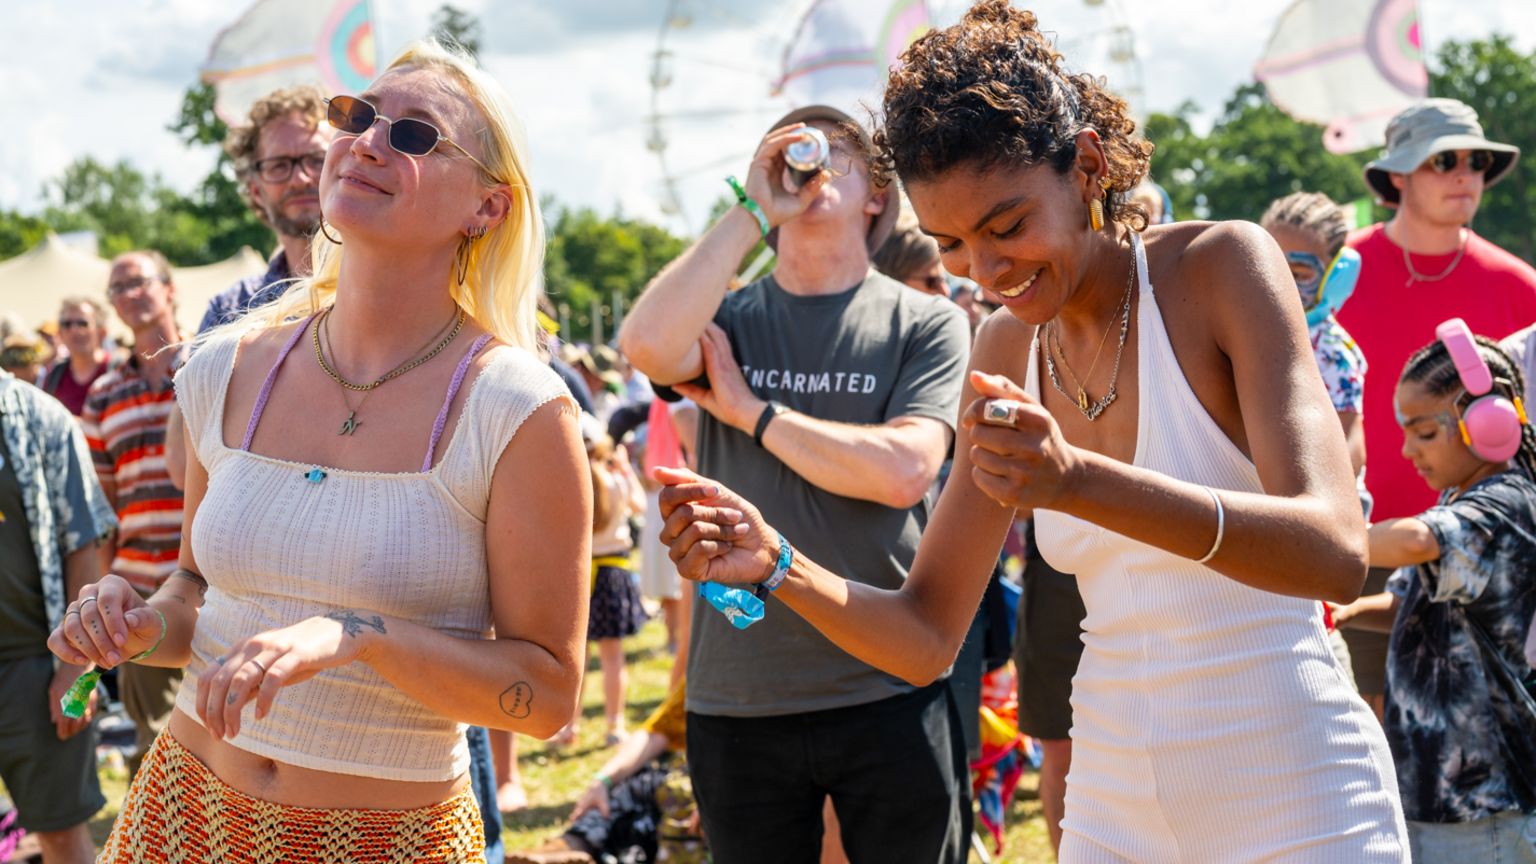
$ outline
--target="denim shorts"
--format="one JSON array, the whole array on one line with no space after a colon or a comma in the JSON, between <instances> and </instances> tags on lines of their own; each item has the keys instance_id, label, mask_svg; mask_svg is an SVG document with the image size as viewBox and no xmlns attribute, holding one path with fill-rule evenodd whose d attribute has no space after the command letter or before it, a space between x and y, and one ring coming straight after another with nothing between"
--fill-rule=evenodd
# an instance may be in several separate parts
<instances>
[{"instance_id":1,"label":"denim shorts","mask_svg":"<svg viewBox=\"0 0 1536 864\"><path fill-rule=\"evenodd\" d=\"M1525 814L1515 811L1508 811L1474 821L1458 823L1407 822L1413 862L1448 862L1455 864L1536 864L1536 814Z\"/></svg>"}]
</instances>

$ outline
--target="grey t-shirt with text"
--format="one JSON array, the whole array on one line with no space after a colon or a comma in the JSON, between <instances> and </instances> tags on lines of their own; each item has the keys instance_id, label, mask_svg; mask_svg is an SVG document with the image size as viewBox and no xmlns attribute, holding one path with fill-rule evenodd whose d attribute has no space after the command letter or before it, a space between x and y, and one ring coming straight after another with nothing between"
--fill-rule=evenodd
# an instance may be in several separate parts
<instances>
[{"instance_id":1,"label":"grey t-shirt with text","mask_svg":"<svg viewBox=\"0 0 1536 864\"><path fill-rule=\"evenodd\" d=\"M969 349L969 331L962 311L947 300L926 295L871 271L863 283L838 294L807 297L788 294L769 276L727 296L714 319L727 333L750 388L761 398L777 400L793 410L822 420L873 426L904 415L933 418L954 426ZM737 630L705 602L695 602L687 687L687 710L709 716L773 716L864 704L911 691L911 686L846 654L783 604L770 597L764 619L746 630ZM699 470L748 498L800 553L846 579L890 589L900 586L911 564L928 514L926 503L904 511L834 494L813 486L746 434L703 414L699 429Z\"/></svg>"}]
</instances>

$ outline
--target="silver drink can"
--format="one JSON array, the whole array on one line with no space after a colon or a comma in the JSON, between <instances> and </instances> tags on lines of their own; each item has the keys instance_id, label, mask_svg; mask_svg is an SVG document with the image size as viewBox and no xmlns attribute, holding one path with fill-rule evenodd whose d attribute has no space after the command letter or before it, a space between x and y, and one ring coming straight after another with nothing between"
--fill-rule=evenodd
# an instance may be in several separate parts
<instances>
[{"instance_id":1,"label":"silver drink can","mask_svg":"<svg viewBox=\"0 0 1536 864\"><path fill-rule=\"evenodd\" d=\"M787 146L783 153L788 171L798 189L827 166L830 153L830 145L824 133L819 129L808 126L801 130L801 137Z\"/></svg>"}]
</instances>

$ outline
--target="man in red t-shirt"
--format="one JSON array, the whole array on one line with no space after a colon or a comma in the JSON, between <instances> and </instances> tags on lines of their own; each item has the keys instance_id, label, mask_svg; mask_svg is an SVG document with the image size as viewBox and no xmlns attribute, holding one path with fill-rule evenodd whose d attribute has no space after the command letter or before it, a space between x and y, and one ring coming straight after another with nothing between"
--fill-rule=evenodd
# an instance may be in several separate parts
<instances>
[{"instance_id":1,"label":"man in red t-shirt","mask_svg":"<svg viewBox=\"0 0 1536 864\"><path fill-rule=\"evenodd\" d=\"M1520 154L1517 147L1486 141L1474 110L1455 99L1427 99L1397 115L1387 129L1387 155L1365 167L1365 179L1380 200L1397 211L1390 221L1360 230L1348 241L1364 260L1357 290L1336 316L1361 347L1372 370L1365 389L1364 424L1367 445L1366 484L1375 500L1373 520L1416 515L1434 504L1435 495L1401 455L1403 436L1394 416L1393 399L1398 377L1409 356L1435 339L1434 328L1448 318L1462 317L1474 333L1499 340L1536 320L1536 269L1465 228L1476 213L1483 191L1513 170Z\"/></svg>"},{"instance_id":2,"label":"man in red t-shirt","mask_svg":"<svg viewBox=\"0 0 1536 864\"><path fill-rule=\"evenodd\" d=\"M107 333L106 310L99 301L85 297L70 297L62 302L58 322L61 343L68 349L68 356L57 361L44 376L42 389L62 402L72 415L79 417L82 413L86 396L92 383L116 365L104 346Z\"/></svg>"},{"instance_id":3,"label":"man in red t-shirt","mask_svg":"<svg viewBox=\"0 0 1536 864\"><path fill-rule=\"evenodd\" d=\"M1361 254L1363 268L1355 292L1336 316L1364 353L1370 368L1364 390L1365 482L1374 499L1373 520L1416 515L1434 505L1436 496L1401 455L1404 438L1393 407L1397 380L1409 356L1435 339L1435 326L1449 318L1461 316L1475 333L1500 339L1536 320L1536 270L1465 228L1476 213L1483 191L1513 170L1520 154L1517 147L1486 141L1474 110L1455 99L1427 99L1399 113L1387 127L1387 153L1365 168L1365 180L1380 201L1396 211L1391 221L1360 230L1347 242ZM1344 630L1358 687L1380 718L1384 709L1386 636L1361 630ZM1365 594L1382 592L1389 570L1373 567L1365 584Z\"/></svg>"}]
</instances>

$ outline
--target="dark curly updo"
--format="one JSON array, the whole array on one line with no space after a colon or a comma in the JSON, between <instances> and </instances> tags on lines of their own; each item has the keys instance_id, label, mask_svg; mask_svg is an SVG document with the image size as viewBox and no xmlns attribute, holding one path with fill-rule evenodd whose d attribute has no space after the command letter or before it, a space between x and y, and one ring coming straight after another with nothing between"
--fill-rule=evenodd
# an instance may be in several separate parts
<instances>
[{"instance_id":1,"label":"dark curly updo","mask_svg":"<svg viewBox=\"0 0 1536 864\"><path fill-rule=\"evenodd\" d=\"M1148 219L1141 206L1129 203L1130 193L1148 171L1153 144L1134 137L1135 127L1124 100L1110 92L1101 80L1086 74L1068 75L1062 69L1062 58L1040 31L1034 13L1012 8L1006 0L983 0L971 8L957 25L924 35L902 55L902 64L891 72L883 102L884 124L874 137L882 161L906 183L932 179L963 163L984 171L1000 165L1021 166L1044 163L1064 175L1076 160L1076 135L1087 126L1098 132L1108 161L1106 215L1141 231Z\"/></svg>"}]
</instances>

